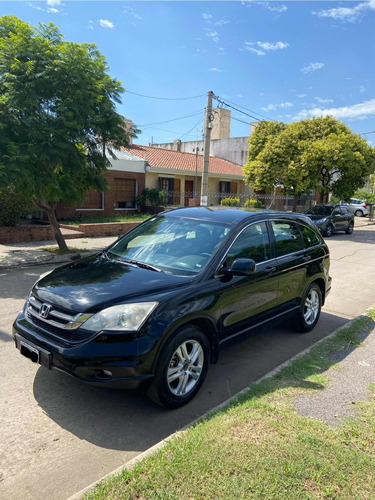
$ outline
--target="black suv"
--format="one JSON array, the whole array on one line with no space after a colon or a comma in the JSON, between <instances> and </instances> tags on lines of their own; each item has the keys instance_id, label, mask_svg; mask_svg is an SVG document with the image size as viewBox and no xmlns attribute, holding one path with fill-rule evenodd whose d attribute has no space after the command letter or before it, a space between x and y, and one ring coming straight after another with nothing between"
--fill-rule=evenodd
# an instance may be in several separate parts
<instances>
[{"instance_id":1,"label":"black suv","mask_svg":"<svg viewBox=\"0 0 375 500\"><path fill-rule=\"evenodd\" d=\"M340 205L317 204L304 212L315 224L321 233L328 237L330 237L335 231L344 231L348 234L352 234L354 227L354 215L347 207Z\"/></svg>"},{"instance_id":2,"label":"black suv","mask_svg":"<svg viewBox=\"0 0 375 500\"><path fill-rule=\"evenodd\" d=\"M187 208L164 212L147 220L123 236L101 253L58 268L41 276L34 286L14 325L14 340L21 354L49 369L58 369L92 385L134 388L145 388L152 400L166 407L178 407L189 401L198 391L204 381L209 364L217 362L220 346L231 338L291 316L298 331L307 332L316 326L322 305L330 289L329 251L321 236L308 217L296 214L259 212L255 213L232 209Z\"/></svg>"}]
</instances>

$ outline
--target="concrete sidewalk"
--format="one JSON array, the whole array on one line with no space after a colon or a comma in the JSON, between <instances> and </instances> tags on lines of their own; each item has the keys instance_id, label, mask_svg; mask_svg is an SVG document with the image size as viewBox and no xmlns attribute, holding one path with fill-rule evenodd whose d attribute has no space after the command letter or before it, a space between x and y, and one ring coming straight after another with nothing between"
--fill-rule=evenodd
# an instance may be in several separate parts
<instances>
[{"instance_id":1,"label":"concrete sidewalk","mask_svg":"<svg viewBox=\"0 0 375 500\"><path fill-rule=\"evenodd\" d=\"M44 241L38 241L0 245L0 269L8 269L23 266L46 264L58 264L72 261L82 257L90 255L97 252L110 245L116 238L115 236L108 237L92 237L80 238L66 241L69 247L82 249L82 252L63 255L56 255L42 249L46 247L53 247L57 248L56 240Z\"/></svg>"}]
</instances>

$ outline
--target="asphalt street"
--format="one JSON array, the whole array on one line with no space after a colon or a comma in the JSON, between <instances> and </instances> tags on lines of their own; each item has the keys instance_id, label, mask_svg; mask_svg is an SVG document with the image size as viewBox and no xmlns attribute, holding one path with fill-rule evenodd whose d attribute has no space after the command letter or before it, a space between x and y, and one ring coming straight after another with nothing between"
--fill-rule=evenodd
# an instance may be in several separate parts
<instances>
[{"instance_id":1,"label":"asphalt street","mask_svg":"<svg viewBox=\"0 0 375 500\"><path fill-rule=\"evenodd\" d=\"M4 499L64 499L110 472L228 398L282 363L353 318L375 303L375 226L366 226L355 230L354 235L338 234L327 240L331 253L331 271L333 287L317 327L307 335L296 335L285 326L277 327L235 342L222 351L219 363L210 367L206 382L197 397L188 405L178 410L170 411L159 408L143 396L127 392L101 389L89 387L63 374L38 367L18 353L11 338L11 326L31 287L40 274L50 269L48 265L0 271L0 417L0 497Z\"/></svg>"}]
</instances>

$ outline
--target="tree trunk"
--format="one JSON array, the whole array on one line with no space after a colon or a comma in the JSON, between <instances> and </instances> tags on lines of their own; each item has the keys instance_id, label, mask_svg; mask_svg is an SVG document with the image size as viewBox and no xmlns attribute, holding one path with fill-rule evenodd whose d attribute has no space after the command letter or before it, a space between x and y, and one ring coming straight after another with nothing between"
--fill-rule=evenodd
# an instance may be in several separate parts
<instances>
[{"instance_id":1,"label":"tree trunk","mask_svg":"<svg viewBox=\"0 0 375 500\"><path fill-rule=\"evenodd\" d=\"M46 204L43 209L46 213L50 224L54 232L55 238L60 250L68 250L67 246L57 221L55 213L56 203L52 202L53 203L46 203Z\"/></svg>"},{"instance_id":2,"label":"tree trunk","mask_svg":"<svg viewBox=\"0 0 375 500\"><path fill-rule=\"evenodd\" d=\"M320 203L324 203L324 197L325 193L324 191L320 191L319 193L320 197Z\"/></svg>"},{"instance_id":3,"label":"tree trunk","mask_svg":"<svg viewBox=\"0 0 375 500\"><path fill-rule=\"evenodd\" d=\"M296 212L297 207L298 195L299 194L294 194L293 197L293 206L292 211L295 212Z\"/></svg>"}]
</instances>

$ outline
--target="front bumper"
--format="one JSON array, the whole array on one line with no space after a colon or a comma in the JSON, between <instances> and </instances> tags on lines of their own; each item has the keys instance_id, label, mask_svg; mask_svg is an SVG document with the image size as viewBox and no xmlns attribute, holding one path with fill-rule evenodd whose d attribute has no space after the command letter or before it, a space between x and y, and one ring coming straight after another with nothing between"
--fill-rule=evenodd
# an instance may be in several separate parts
<instances>
[{"instance_id":1,"label":"front bumper","mask_svg":"<svg viewBox=\"0 0 375 500\"><path fill-rule=\"evenodd\" d=\"M49 370L56 369L70 375L79 380L93 386L140 390L147 387L153 375L149 373L143 373L140 367L142 357L129 355L119 356L119 344L103 344L91 342L71 347L62 347L43 337L37 332L33 331L32 326L25 322L20 314L13 326L13 336L16 348L26 357L35 363ZM133 345L129 350L138 351L137 347Z\"/></svg>"}]
</instances>

